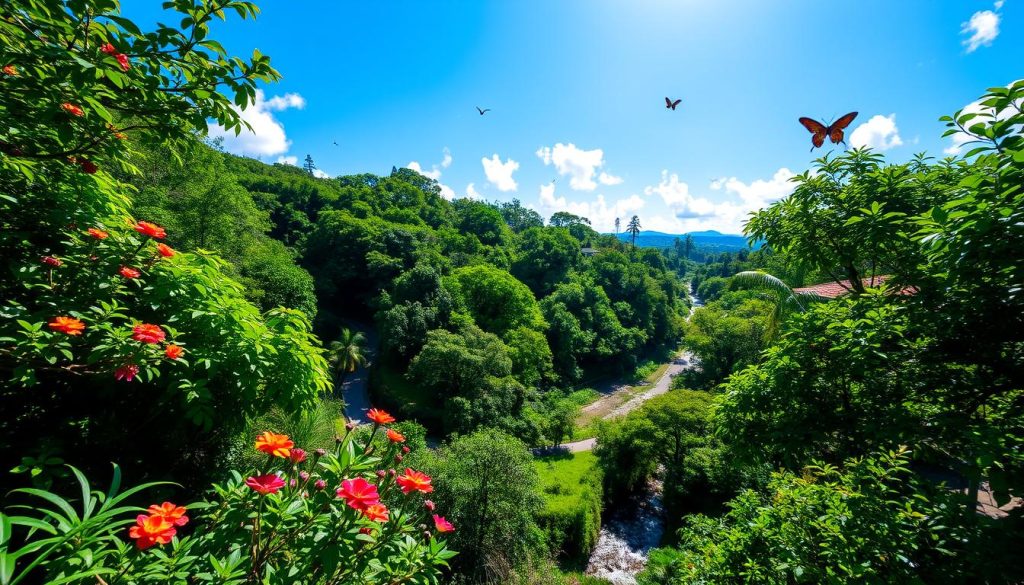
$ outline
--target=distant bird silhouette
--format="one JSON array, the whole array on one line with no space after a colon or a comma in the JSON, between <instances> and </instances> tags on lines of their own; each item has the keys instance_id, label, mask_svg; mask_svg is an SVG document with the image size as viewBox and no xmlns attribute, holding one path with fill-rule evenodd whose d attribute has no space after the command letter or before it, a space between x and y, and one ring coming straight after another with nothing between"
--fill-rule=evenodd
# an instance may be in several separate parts
<instances>
[{"instance_id":1,"label":"distant bird silhouette","mask_svg":"<svg viewBox=\"0 0 1024 585\"><path fill-rule=\"evenodd\" d=\"M827 136L833 144L845 143L844 130L857 116L859 112L850 112L827 126L815 120L806 117L802 117L798 120L808 131L812 133L812 147L811 151L823 145Z\"/></svg>"},{"instance_id":2,"label":"distant bird silhouette","mask_svg":"<svg viewBox=\"0 0 1024 585\"><path fill-rule=\"evenodd\" d=\"M477 106L476 108L481 116L483 116L486 112L490 111L490 108L482 109L481 108Z\"/></svg>"},{"instance_id":3,"label":"distant bird silhouette","mask_svg":"<svg viewBox=\"0 0 1024 585\"><path fill-rule=\"evenodd\" d=\"M335 140L333 143L334 146L339 146L339 145Z\"/></svg>"},{"instance_id":4,"label":"distant bird silhouette","mask_svg":"<svg viewBox=\"0 0 1024 585\"><path fill-rule=\"evenodd\" d=\"M677 106L681 103L681 99L677 99L674 101L667 97L665 97L666 108L668 109L675 110Z\"/></svg>"}]
</instances>

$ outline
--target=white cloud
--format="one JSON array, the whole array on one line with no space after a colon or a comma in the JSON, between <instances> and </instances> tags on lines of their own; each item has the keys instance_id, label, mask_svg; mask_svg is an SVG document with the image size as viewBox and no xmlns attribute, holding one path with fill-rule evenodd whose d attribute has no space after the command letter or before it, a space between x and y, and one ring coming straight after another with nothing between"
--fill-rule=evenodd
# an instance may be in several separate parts
<instances>
[{"instance_id":1,"label":"white cloud","mask_svg":"<svg viewBox=\"0 0 1024 585\"><path fill-rule=\"evenodd\" d=\"M298 160L297 156L279 156L276 161L276 162L280 164L284 164L293 166L297 166Z\"/></svg>"},{"instance_id":2,"label":"white cloud","mask_svg":"<svg viewBox=\"0 0 1024 585\"><path fill-rule=\"evenodd\" d=\"M509 158L503 164L498 154L494 154L491 158L484 157L481 160L485 174L489 182L495 185L499 191L507 192L517 189L518 185L512 176L515 171L519 169L519 163Z\"/></svg>"},{"instance_id":3,"label":"white cloud","mask_svg":"<svg viewBox=\"0 0 1024 585\"><path fill-rule=\"evenodd\" d=\"M1000 10L1004 4L1004 0L997 0L994 4L994 6L996 10Z\"/></svg>"},{"instance_id":4,"label":"white cloud","mask_svg":"<svg viewBox=\"0 0 1024 585\"><path fill-rule=\"evenodd\" d=\"M442 169L447 169L452 163L453 159L448 147L443 148L443 161L438 165L432 165L431 171L424 170L418 161L410 161L406 167L426 177L438 182L442 197L449 200L455 197L455 191L449 186L439 182L442 175Z\"/></svg>"},{"instance_id":5,"label":"white cloud","mask_svg":"<svg viewBox=\"0 0 1024 585\"><path fill-rule=\"evenodd\" d=\"M593 228L600 232L611 232L614 228L614 221L616 217L627 219L646 205L644 199L635 194L627 198L617 200L609 204L601 193L593 201L570 201L564 196L555 196L555 184L552 182L540 187L538 199L539 203L537 211L546 217L558 211L566 211L590 220Z\"/></svg>"},{"instance_id":6,"label":"white cloud","mask_svg":"<svg viewBox=\"0 0 1024 585\"><path fill-rule=\"evenodd\" d=\"M999 34L1000 15L990 10L974 12L969 21L962 23L961 35L971 35L962 41L968 54L983 46L990 46ZM998 1L995 6L997 10L1002 6Z\"/></svg>"},{"instance_id":7,"label":"white cloud","mask_svg":"<svg viewBox=\"0 0 1024 585\"><path fill-rule=\"evenodd\" d=\"M723 177L710 183L709 190L721 192L725 197L712 198L694 195L687 183L681 181L678 175L663 171L659 184L644 188L644 196L659 196L672 213L640 218L647 229L672 233L680 233L698 230L715 229L725 233L740 233L751 212L756 211L790 194L796 186L790 180L795 174L787 168L781 168L769 179L757 179L747 184L736 177Z\"/></svg>"},{"instance_id":8,"label":"white cloud","mask_svg":"<svg viewBox=\"0 0 1024 585\"><path fill-rule=\"evenodd\" d=\"M255 156L269 156L280 155L288 151L291 143L287 138L283 124L274 117L272 112L304 108L306 102L300 94L291 93L266 99L263 90L257 90L255 100L246 110L238 110L240 117L251 125L251 130L243 128L237 137L233 131L228 131L219 125L210 126L208 135L212 138L223 138L225 150L237 154Z\"/></svg>"},{"instance_id":9,"label":"white cloud","mask_svg":"<svg viewBox=\"0 0 1024 585\"><path fill-rule=\"evenodd\" d=\"M482 195L476 191L474 183L469 183L466 188L465 193L465 197L469 199L479 200L483 199Z\"/></svg>"},{"instance_id":10,"label":"white cloud","mask_svg":"<svg viewBox=\"0 0 1024 585\"><path fill-rule=\"evenodd\" d=\"M331 175L330 175L326 172L318 168L314 168L314 169L312 173L314 177L321 178L331 178Z\"/></svg>"},{"instance_id":11,"label":"white cloud","mask_svg":"<svg viewBox=\"0 0 1024 585\"><path fill-rule=\"evenodd\" d=\"M536 151L536 155L547 165L554 165L559 174L565 176L570 176L570 187L575 190L593 191L598 186L594 178L600 168L605 165L602 149L582 150L572 143L568 144L557 143L554 147L542 147ZM597 179L604 185L614 185L622 183L622 179L602 171Z\"/></svg>"},{"instance_id":12,"label":"white cloud","mask_svg":"<svg viewBox=\"0 0 1024 585\"><path fill-rule=\"evenodd\" d=\"M850 144L854 147L868 147L878 150L887 150L903 144L895 120L895 113L888 116L876 115L867 121L859 125L850 135Z\"/></svg>"}]
</instances>

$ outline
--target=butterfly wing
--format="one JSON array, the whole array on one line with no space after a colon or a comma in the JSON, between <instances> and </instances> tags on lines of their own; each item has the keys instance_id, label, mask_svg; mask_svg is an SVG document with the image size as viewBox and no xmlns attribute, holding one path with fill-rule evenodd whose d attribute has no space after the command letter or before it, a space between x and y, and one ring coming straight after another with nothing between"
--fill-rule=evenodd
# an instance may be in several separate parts
<instances>
[{"instance_id":1,"label":"butterfly wing","mask_svg":"<svg viewBox=\"0 0 1024 585\"><path fill-rule=\"evenodd\" d=\"M666 108L672 108L672 102L669 97L665 97Z\"/></svg>"},{"instance_id":2,"label":"butterfly wing","mask_svg":"<svg viewBox=\"0 0 1024 585\"><path fill-rule=\"evenodd\" d=\"M672 110L675 110L677 106L681 103L681 99L678 99L673 102L671 102L670 106Z\"/></svg>"},{"instance_id":3,"label":"butterfly wing","mask_svg":"<svg viewBox=\"0 0 1024 585\"><path fill-rule=\"evenodd\" d=\"M844 129L855 119L859 112L852 112L843 116L834 122L828 129L828 135L833 144L845 143L844 136Z\"/></svg>"},{"instance_id":4,"label":"butterfly wing","mask_svg":"<svg viewBox=\"0 0 1024 585\"><path fill-rule=\"evenodd\" d=\"M812 144L816 147L821 147L824 143L825 138L829 131L829 128L817 121L806 117L800 117L799 121L808 131L812 133Z\"/></svg>"}]
</instances>

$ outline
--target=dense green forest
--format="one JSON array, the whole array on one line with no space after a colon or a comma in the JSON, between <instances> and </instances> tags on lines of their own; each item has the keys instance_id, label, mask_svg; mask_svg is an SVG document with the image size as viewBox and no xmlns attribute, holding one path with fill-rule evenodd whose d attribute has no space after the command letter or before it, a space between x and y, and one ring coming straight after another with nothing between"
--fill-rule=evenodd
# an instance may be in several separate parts
<instances>
[{"instance_id":1,"label":"dense green forest","mask_svg":"<svg viewBox=\"0 0 1024 585\"><path fill-rule=\"evenodd\" d=\"M634 215L625 234L600 234L586 218L561 211L546 219L514 197L495 202L443 197L440 183L411 169L319 179L310 170L235 156L207 137L208 120L236 129L258 86L280 79L266 55L235 59L207 35L217 19L255 17L255 5L235 0L167 3L180 25L146 32L119 15L118 4L20 0L0 17L0 298L0 469L0 583L507 583L569 585L605 583L583 572L608 520L651 513L640 503L654 496L664 507L654 518L665 530L637 579L640 584L729 583L1013 583L1024 580L1021 562L1024 417L1024 136L1024 81L989 90L980 102L987 110L943 118L951 132L969 133L979 145L962 157L891 162L867 148L822 158L796 178L793 194L752 214L744 228L755 248L724 251L681 237L656 249L635 245L641 221ZM371 410L345 416L346 381L363 367L369 371ZM688 362L660 392L647 394L684 355ZM609 416L584 417L583 409L617 398ZM837 285L843 294L824 296L808 286Z\"/></svg>"}]
</instances>

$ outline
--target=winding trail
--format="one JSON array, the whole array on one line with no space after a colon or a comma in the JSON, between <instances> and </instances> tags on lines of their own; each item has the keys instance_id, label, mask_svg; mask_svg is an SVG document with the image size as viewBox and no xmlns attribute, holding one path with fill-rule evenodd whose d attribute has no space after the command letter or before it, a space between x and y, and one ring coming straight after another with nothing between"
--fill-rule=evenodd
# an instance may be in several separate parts
<instances>
[{"instance_id":1,"label":"winding trail","mask_svg":"<svg viewBox=\"0 0 1024 585\"><path fill-rule=\"evenodd\" d=\"M366 413L371 407L368 389L369 375L369 369L376 356L378 345L378 337L374 328L368 324L359 322L351 322L346 324L351 329L361 331L365 336L367 341L364 349L367 365L346 376L340 388L335 388L335 396L340 395L344 401L344 414L349 421L364 422Z\"/></svg>"}]
</instances>

